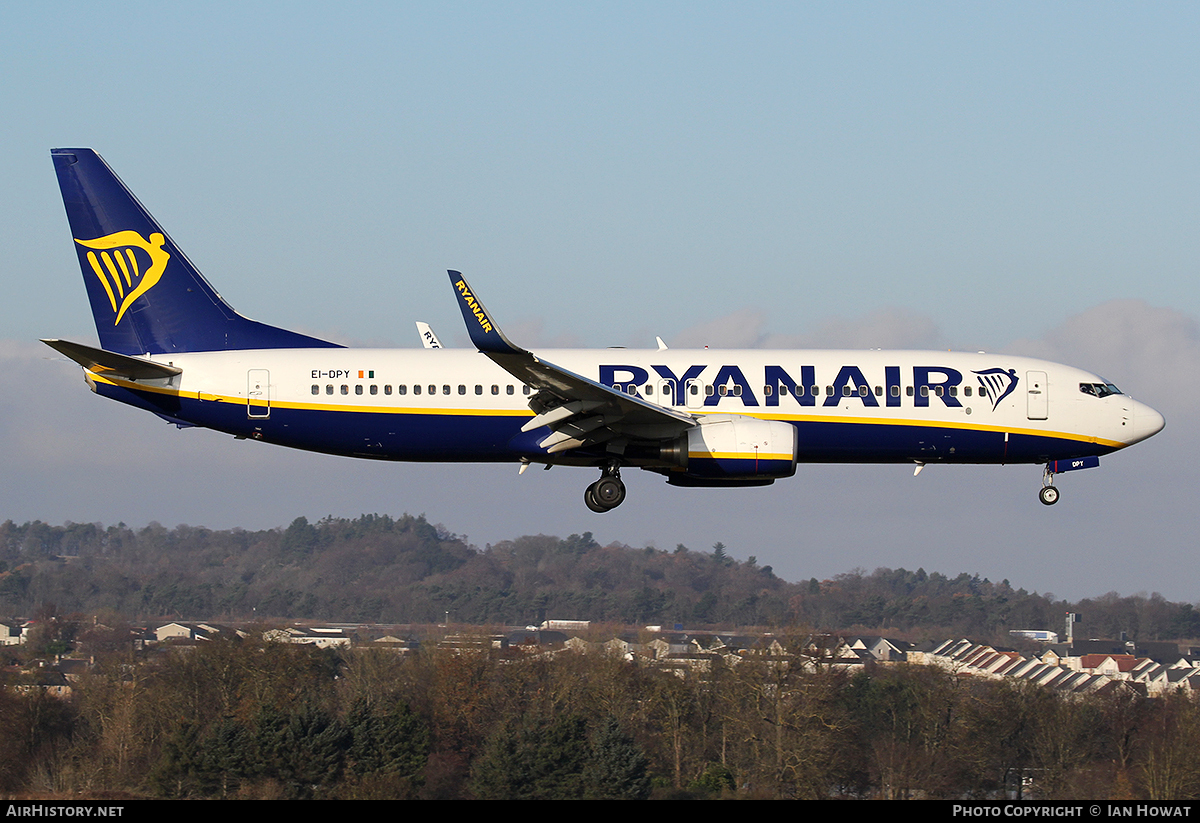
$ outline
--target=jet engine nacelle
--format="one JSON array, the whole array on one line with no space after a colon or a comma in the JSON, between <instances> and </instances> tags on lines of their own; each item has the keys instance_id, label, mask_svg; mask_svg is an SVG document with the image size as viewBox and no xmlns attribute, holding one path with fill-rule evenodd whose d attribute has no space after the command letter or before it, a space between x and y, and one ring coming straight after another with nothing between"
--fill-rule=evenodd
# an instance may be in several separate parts
<instances>
[{"instance_id":1,"label":"jet engine nacelle","mask_svg":"<svg viewBox=\"0 0 1200 823\"><path fill-rule=\"evenodd\" d=\"M704 480L733 481L739 484L764 484L778 478L791 477L796 471L797 429L789 423L763 420L742 415L706 415L678 441L680 446L686 445L685 473L671 472L670 477L680 479L685 485L702 485L686 481Z\"/></svg>"}]
</instances>

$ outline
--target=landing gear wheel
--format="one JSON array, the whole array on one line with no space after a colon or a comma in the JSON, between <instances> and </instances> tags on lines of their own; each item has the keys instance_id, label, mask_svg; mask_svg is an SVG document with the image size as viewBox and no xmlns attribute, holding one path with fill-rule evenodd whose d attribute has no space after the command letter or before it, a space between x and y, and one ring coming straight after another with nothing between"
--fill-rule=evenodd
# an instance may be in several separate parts
<instances>
[{"instance_id":1,"label":"landing gear wheel","mask_svg":"<svg viewBox=\"0 0 1200 823\"><path fill-rule=\"evenodd\" d=\"M626 488L620 477L618 464L614 462L602 470L602 476L584 491L584 501L589 509L598 513L606 512L620 505L626 497Z\"/></svg>"},{"instance_id":2,"label":"landing gear wheel","mask_svg":"<svg viewBox=\"0 0 1200 823\"><path fill-rule=\"evenodd\" d=\"M605 510L610 510L620 505L626 497L626 489L623 483L619 478L606 474L591 487L593 497L599 505L604 506Z\"/></svg>"},{"instance_id":3,"label":"landing gear wheel","mask_svg":"<svg viewBox=\"0 0 1200 823\"><path fill-rule=\"evenodd\" d=\"M609 508L605 507L596 501L594 494L596 484L594 483L586 488L584 494L584 500L587 507L592 511L598 513L603 513L609 511Z\"/></svg>"},{"instance_id":4,"label":"landing gear wheel","mask_svg":"<svg viewBox=\"0 0 1200 823\"><path fill-rule=\"evenodd\" d=\"M1053 505L1058 502L1060 495L1056 487L1052 486L1044 486L1039 493L1039 499L1045 506Z\"/></svg>"}]
</instances>

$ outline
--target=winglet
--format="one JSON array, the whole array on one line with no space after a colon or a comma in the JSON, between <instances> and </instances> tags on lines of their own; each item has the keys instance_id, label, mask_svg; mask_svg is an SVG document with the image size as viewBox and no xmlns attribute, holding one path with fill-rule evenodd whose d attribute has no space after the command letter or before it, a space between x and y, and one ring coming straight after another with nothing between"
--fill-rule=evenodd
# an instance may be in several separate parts
<instances>
[{"instance_id":1,"label":"winglet","mask_svg":"<svg viewBox=\"0 0 1200 823\"><path fill-rule=\"evenodd\" d=\"M526 354L529 353L511 343L494 323L490 316L459 271L448 270L449 277L458 298L458 302L472 342L480 352L495 354Z\"/></svg>"}]
</instances>

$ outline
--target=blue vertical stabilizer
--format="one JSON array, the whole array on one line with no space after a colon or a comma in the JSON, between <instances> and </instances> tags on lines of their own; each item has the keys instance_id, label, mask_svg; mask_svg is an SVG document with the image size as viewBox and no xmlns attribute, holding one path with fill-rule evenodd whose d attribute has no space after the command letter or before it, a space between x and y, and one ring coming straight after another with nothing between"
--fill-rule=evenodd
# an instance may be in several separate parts
<instances>
[{"instance_id":1,"label":"blue vertical stabilizer","mask_svg":"<svg viewBox=\"0 0 1200 823\"><path fill-rule=\"evenodd\" d=\"M240 349L340 347L333 343L253 321L236 313L218 294L96 152L90 149L51 149L52 156L102 349L129 355Z\"/></svg>"}]
</instances>

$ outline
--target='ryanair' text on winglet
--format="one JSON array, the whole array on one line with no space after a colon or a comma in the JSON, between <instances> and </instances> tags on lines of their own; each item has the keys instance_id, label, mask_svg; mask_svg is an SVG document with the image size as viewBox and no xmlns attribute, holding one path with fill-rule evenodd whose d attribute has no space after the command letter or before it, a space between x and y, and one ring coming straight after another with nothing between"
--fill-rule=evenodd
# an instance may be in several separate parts
<instances>
[{"instance_id":1,"label":"'ryanair' text on winglet","mask_svg":"<svg viewBox=\"0 0 1200 823\"><path fill-rule=\"evenodd\" d=\"M508 354L524 354L524 350L512 344L492 321L489 314L459 271L448 270L449 277L459 299L459 305L471 340L478 350L485 353Z\"/></svg>"}]
</instances>

